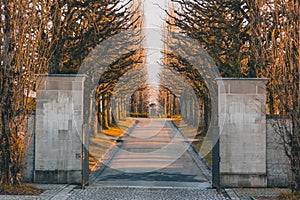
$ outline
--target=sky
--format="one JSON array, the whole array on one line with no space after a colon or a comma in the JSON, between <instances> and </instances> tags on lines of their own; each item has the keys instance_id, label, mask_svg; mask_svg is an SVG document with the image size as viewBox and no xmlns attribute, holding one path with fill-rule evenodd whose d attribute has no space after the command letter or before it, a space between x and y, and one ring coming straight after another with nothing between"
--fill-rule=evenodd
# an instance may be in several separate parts
<instances>
[{"instance_id":1,"label":"sky","mask_svg":"<svg viewBox=\"0 0 300 200\"><path fill-rule=\"evenodd\" d=\"M146 65L148 72L148 82L150 85L158 87L159 81L158 75L160 72L160 66L158 63L162 57L161 53L163 45L162 40L162 36L163 28L162 30L163 22L165 15L163 9L167 8L166 7L166 0L144 0L144 6L146 37L147 59Z\"/></svg>"}]
</instances>

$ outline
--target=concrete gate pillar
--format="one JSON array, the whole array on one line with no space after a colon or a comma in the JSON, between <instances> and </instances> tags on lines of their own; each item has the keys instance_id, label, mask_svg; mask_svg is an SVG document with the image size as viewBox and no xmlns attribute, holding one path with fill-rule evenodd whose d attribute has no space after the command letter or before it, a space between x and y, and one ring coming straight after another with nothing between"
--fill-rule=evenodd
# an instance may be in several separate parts
<instances>
[{"instance_id":1,"label":"concrete gate pillar","mask_svg":"<svg viewBox=\"0 0 300 200\"><path fill-rule=\"evenodd\" d=\"M267 79L254 79L220 78L222 79L217 79L219 100L218 105L218 111L219 117L218 122L220 130L220 183L221 187L267 187L266 152L266 117L265 113L266 107L266 87Z\"/></svg>"},{"instance_id":2,"label":"concrete gate pillar","mask_svg":"<svg viewBox=\"0 0 300 200\"><path fill-rule=\"evenodd\" d=\"M35 158L34 181L42 183L71 183L80 184L82 181L82 136L83 110L84 84L85 76L75 75L45 75L40 78L41 85L37 90L36 128L35 143Z\"/></svg>"}]
</instances>

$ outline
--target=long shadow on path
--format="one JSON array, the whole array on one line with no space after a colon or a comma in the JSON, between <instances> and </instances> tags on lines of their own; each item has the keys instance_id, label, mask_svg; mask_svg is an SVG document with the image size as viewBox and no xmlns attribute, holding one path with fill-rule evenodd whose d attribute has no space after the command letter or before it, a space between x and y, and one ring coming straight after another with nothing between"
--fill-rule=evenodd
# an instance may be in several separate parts
<instances>
[{"instance_id":1,"label":"long shadow on path","mask_svg":"<svg viewBox=\"0 0 300 200\"><path fill-rule=\"evenodd\" d=\"M96 176L93 180L92 185L99 184L120 186L163 186L175 187L178 186L188 187L192 186L204 188L212 187L203 172L186 149L187 149L186 144L184 139L177 129L173 126L171 121L162 119L137 119L138 121L136 127L129 132L123 139L122 143L108 164L102 172L96 172L92 175Z\"/></svg>"}]
</instances>

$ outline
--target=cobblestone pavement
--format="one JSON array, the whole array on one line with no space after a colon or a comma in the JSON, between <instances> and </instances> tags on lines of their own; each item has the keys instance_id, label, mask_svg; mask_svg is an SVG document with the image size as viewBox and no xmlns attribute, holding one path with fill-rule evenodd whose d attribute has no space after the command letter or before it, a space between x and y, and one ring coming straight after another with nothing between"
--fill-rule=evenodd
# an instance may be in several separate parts
<instances>
[{"instance_id":1,"label":"cobblestone pavement","mask_svg":"<svg viewBox=\"0 0 300 200\"><path fill-rule=\"evenodd\" d=\"M201 190L197 189L177 188L139 188L117 187L101 187L103 188L95 187L88 187L85 191L79 190L74 190L71 192L71 196L69 196L68 200L87 199L115 200L178 200L222 200L229 199L222 194L218 194L215 190L209 189Z\"/></svg>"},{"instance_id":2,"label":"cobblestone pavement","mask_svg":"<svg viewBox=\"0 0 300 200\"><path fill-rule=\"evenodd\" d=\"M178 200L225 200L230 199L223 194L219 193L212 189L181 188L167 188L127 187L108 187L90 186L85 188L85 190L73 188L75 187L74 185L72 189L66 189L66 193L62 192L64 188L71 187L69 186L64 186L64 187L53 185L52 188L48 188L44 193L39 196L18 196L0 195L0 200L87 200L85 199L94 200ZM40 188L50 187L48 185Z\"/></svg>"},{"instance_id":3,"label":"cobblestone pavement","mask_svg":"<svg viewBox=\"0 0 300 200\"><path fill-rule=\"evenodd\" d=\"M281 193L279 192L287 192L291 191L289 189L277 188L235 188L231 190L242 200L251 200L259 198L270 198L276 196L277 196Z\"/></svg>"},{"instance_id":4,"label":"cobblestone pavement","mask_svg":"<svg viewBox=\"0 0 300 200\"><path fill-rule=\"evenodd\" d=\"M61 195L66 194L76 187L75 186L75 185L56 184L55 184L35 184L33 185L45 191L40 195L38 196L34 196L16 195L0 195L0 200L42 200L59 199L56 197L61 197ZM60 200L63 200L63 198L60 198Z\"/></svg>"},{"instance_id":5,"label":"cobblestone pavement","mask_svg":"<svg viewBox=\"0 0 300 200\"><path fill-rule=\"evenodd\" d=\"M96 200L167 200L206 200L225 200L229 199L236 200L254 200L260 197L270 197L278 195L280 191L289 191L288 189L266 188L255 189L253 188L242 188L226 189L226 192L220 193L216 192L216 190L208 188L204 189L195 188L194 186L190 187L151 187L153 186L145 187L139 187L133 186L129 187L119 186L111 186L95 185L86 187L85 190L79 189L79 187L74 185L62 185L40 184L36 184L37 187L45 190L45 192L38 196L32 196L0 195L0 200L77 200L85 199Z\"/></svg>"}]
</instances>

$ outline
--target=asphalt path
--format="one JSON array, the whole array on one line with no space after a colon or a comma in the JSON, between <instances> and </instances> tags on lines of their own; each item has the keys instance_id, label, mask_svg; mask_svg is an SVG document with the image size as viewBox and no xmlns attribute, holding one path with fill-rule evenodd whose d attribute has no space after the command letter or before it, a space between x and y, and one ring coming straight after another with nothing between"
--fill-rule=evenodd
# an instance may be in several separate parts
<instances>
[{"instance_id":1,"label":"asphalt path","mask_svg":"<svg viewBox=\"0 0 300 200\"><path fill-rule=\"evenodd\" d=\"M137 119L137 123L135 127L128 132L122 139L120 144L111 159L97 176L93 181L92 185L118 186L163 187L193 187L205 189L211 187L211 184L203 172L203 169L195 161L189 151L187 151L190 143L186 141L184 137L171 121L166 119L153 119Z\"/></svg>"}]
</instances>

